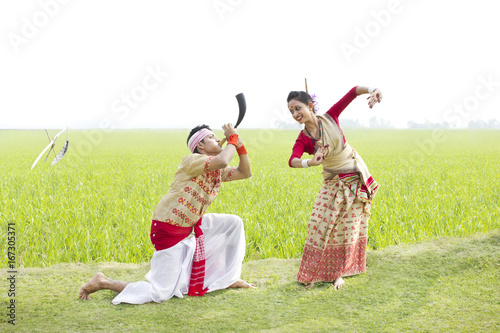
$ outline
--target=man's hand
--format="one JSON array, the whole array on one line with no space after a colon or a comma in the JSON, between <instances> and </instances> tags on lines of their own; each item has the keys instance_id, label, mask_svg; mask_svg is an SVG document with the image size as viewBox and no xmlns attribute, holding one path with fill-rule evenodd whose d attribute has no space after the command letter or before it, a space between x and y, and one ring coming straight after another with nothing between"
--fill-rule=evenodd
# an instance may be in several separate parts
<instances>
[{"instance_id":1,"label":"man's hand","mask_svg":"<svg viewBox=\"0 0 500 333\"><path fill-rule=\"evenodd\" d=\"M236 130L231 123L229 123L224 125L223 124L222 128L224 132L224 135L226 139L229 139L230 136L234 134L237 134L237 132Z\"/></svg>"}]
</instances>

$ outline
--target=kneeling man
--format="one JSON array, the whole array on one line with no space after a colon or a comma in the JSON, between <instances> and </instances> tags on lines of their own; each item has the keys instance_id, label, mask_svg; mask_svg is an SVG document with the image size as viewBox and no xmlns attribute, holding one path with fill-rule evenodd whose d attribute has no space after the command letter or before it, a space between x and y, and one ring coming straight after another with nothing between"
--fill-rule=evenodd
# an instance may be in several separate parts
<instances>
[{"instance_id":1,"label":"kneeling man","mask_svg":"<svg viewBox=\"0 0 500 333\"><path fill-rule=\"evenodd\" d=\"M240 279L242 263L245 251L245 238L242 220L238 216L225 214L203 214L217 195L222 182L244 179L251 177L251 169L246 150L234 127L229 123L222 127L228 143L224 149L219 145L220 141L207 125L195 127L190 133L187 144L193 154L183 157L168 193L161 199L153 215L150 237L155 249L151 263L151 269L146 275L147 280L131 283L112 280L98 272L80 291L80 299L90 299L89 294L102 289L109 289L120 293L111 302L116 305L120 303L141 304L148 302L163 302L174 296L182 298L184 293L190 296L202 296L207 292L228 288L254 288L254 285ZM239 156L239 167L228 166L236 151Z\"/></svg>"}]
</instances>

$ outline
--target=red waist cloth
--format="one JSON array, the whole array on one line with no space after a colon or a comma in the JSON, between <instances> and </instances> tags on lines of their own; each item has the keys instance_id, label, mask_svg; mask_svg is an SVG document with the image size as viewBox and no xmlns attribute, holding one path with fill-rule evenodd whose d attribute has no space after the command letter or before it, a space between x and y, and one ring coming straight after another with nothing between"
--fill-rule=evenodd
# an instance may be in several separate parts
<instances>
[{"instance_id":1,"label":"red waist cloth","mask_svg":"<svg viewBox=\"0 0 500 333\"><path fill-rule=\"evenodd\" d=\"M201 217L193 227L195 232L196 242L196 247L194 255L188 295L191 296L203 296L208 290L208 288L203 289L204 284L205 270L204 236L200 227L203 219ZM153 220L151 227L150 238L157 252L174 246L190 235L192 228L175 226L164 222Z\"/></svg>"},{"instance_id":2,"label":"red waist cloth","mask_svg":"<svg viewBox=\"0 0 500 333\"><path fill-rule=\"evenodd\" d=\"M192 227L181 227L172 225L164 222L153 220L151 226L150 239L154 246L156 251L160 251L174 246L181 241L187 237L191 234Z\"/></svg>"}]
</instances>

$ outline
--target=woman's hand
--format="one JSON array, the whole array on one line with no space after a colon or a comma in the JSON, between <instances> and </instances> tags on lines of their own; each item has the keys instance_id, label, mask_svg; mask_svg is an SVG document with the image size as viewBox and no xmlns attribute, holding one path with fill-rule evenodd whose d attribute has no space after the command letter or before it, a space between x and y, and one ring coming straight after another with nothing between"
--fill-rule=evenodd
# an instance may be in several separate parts
<instances>
[{"instance_id":1,"label":"woman's hand","mask_svg":"<svg viewBox=\"0 0 500 333\"><path fill-rule=\"evenodd\" d=\"M368 102L369 108L373 108L374 105L381 102L383 96L381 92L377 87L370 95L367 99L368 99Z\"/></svg>"},{"instance_id":2,"label":"woman's hand","mask_svg":"<svg viewBox=\"0 0 500 333\"><path fill-rule=\"evenodd\" d=\"M325 158L328 153L328 145L327 145L319 148L314 155L312 159L308 162L309 166L317 166L322 164Z\"/></svg>"}]
</instances>

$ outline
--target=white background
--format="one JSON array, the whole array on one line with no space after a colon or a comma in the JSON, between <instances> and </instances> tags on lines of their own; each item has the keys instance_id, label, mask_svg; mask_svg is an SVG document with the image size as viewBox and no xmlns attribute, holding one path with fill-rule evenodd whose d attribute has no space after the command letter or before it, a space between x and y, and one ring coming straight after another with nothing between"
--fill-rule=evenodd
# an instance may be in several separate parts
<instances>
[{"instance_id":1,"label":"white background","mask_svg":"<svg viewBox=\"0 0 500 333\"><path fill-rule=\"evenodd\" d=\"M198 0L189 1L129 0L98 1L27 0L0 2L0 25L2 40L0 44L0 128L60 128L67 125L73 128L190 128L204 122L218 129L224 122L235 122L237 117L236 94L244 91L249 109L241 128L274 128L293 121L287 113L286 98L290 90L304 90L304 77L308 79L309 91L318 95L321 111L325 111L355 85L376 86L384 93L384 102L370 111L363 98L356 99L341 117L367 123L372 116L389 121L394 127L405 128L408 121L440 123L447 121L454 128L466 127L470 120L497 118L500 102L500 62L498 4L490 0L458 1L402 0L398 1ZM157 82L148 73L155 70L163 73ZM129 107L123 100L125 95L133 96Z\"/></svg>"}]
</instances>

